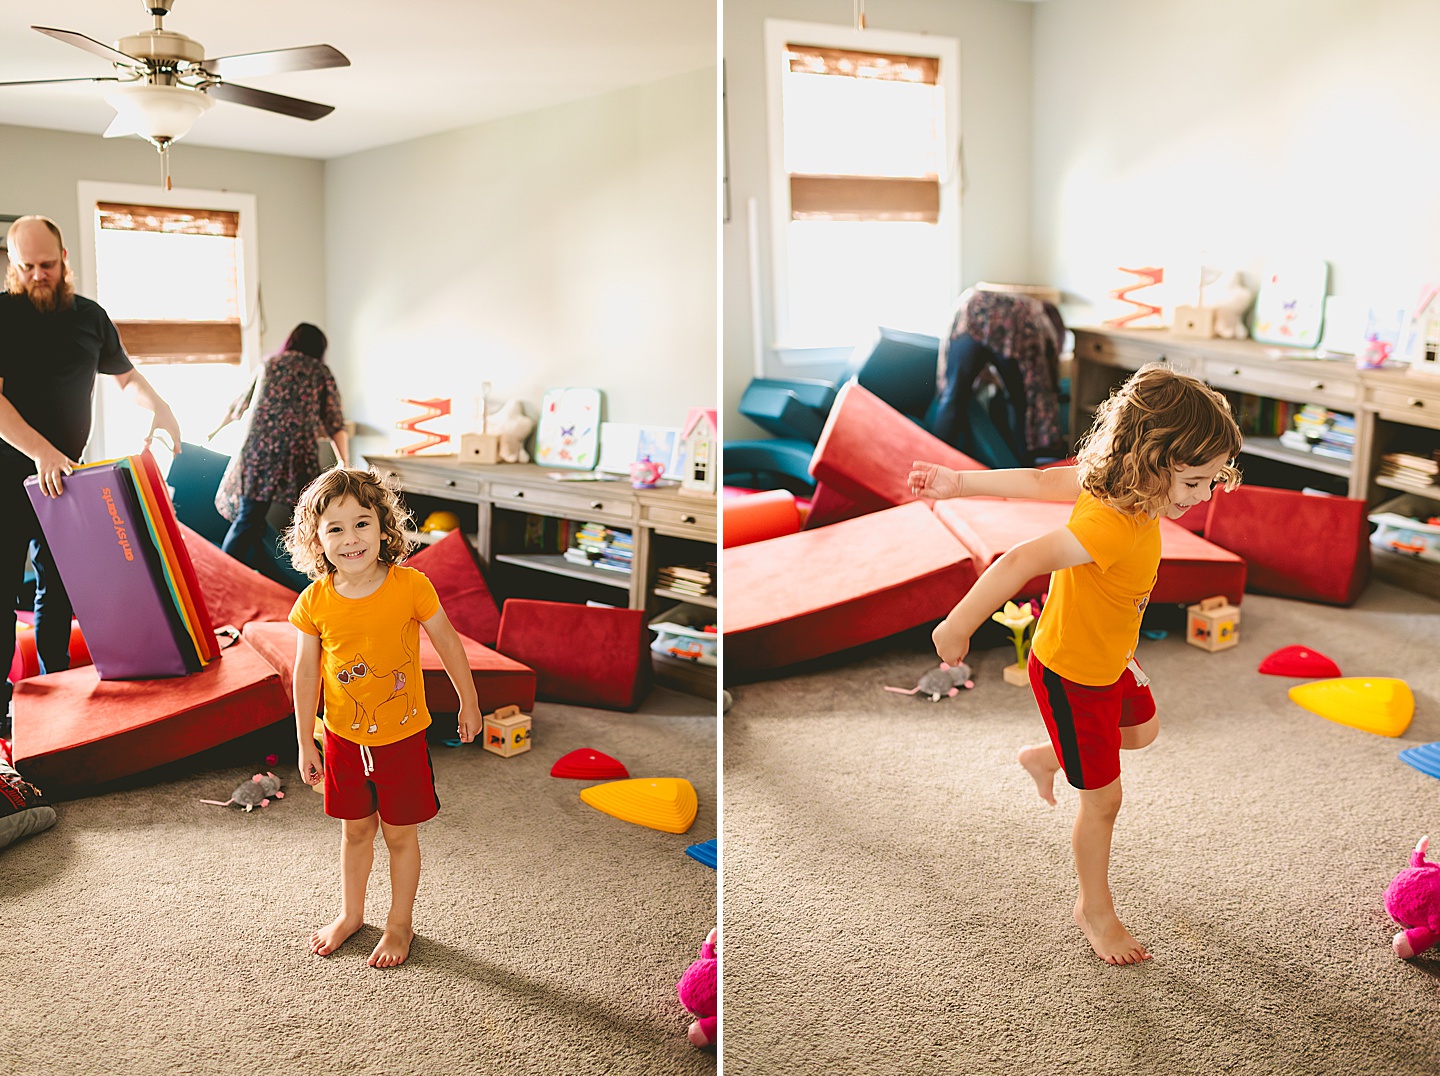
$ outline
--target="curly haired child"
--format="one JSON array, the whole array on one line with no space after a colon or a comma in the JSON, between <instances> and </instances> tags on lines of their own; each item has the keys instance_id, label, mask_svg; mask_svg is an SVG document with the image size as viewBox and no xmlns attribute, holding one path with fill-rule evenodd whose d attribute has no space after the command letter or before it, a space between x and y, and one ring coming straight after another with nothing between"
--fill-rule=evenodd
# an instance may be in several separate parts
<instances>
[{"instance_id":1,"label":"curly haired child","mask_svg":"<svg viewBox=\"0 0 1440 1076\"><path fill-rule=\"evenodd\" d=\"M1161 554L1160 517L1175 518L1209 499L1216 483L1232 490L1241 479L1234 465L1243 439L1225 398L1199 381L1158 363L1141 368L1101 405L1071 467L958 472L918 460L907 478L911 492L920 497L996 496L1076 502L1067 525L1020 544L998 558L931 634L940 658L954 665L967 655L972 634L991 612L1036 576L1052 572L1048 598L1034 635L1028 670L1034 695L1049 735L1048 742L1022 747L1018 757L1045 801L1054 806L1053 778L1062 769L1080 799L1071 839L1079 889L1073 917L1098 956L1109 964L1133 964L1151 956L1118 919L1108 882L1111 837L1121 803L1119 750L1144 748L1156 738L1159 724L1149 682L1134 659L1140 625L1157 573Z\"/></svg>"},{"instance_id":2,"label":"curly haired child","mask_svg":"<svg viewBox=\"0 0 1440 1076\"><path fill-rule=\"evenodd\" d=\"M401 527L408 517L395 492L370 471L336 467L313 480L301 494L284 540L294 565L314 580L295 602L289 620L299 630L293 682L301 777L312 786L323 780L325 813L342 820L340 915L310 935L311 952L324 956L334 951L363 925L365 892L372 865L377 828L389 850L392 902L382 937L367 961L373 967L391 967L406 961L413 936L413 908L421 867L417 825L437 815L439 807L424 730L431 724L418 657L420 627L424 628L458 693L460 740L472 742L482 720L462 641L447 618L433 586L421 572L397 564L409 549ZM313 736L322 685L324 693L324 761Z\"/></svg>"}]
</instances>

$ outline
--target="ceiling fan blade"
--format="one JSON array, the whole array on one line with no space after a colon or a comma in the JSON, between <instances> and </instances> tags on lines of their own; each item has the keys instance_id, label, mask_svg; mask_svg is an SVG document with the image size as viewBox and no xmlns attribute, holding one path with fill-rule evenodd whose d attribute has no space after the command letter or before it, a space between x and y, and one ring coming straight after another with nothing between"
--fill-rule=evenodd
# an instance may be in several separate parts
<instances>
[{"instance_id":1,"label":"ceiling fan blade","mask_svg":"<svg viewBox=\"0 0 1440 1076\"><path fill-rule=\"evenodd\" d=\"M113 63L134 67L145 68L144 62L101 42L75 31L32 25L32 29L58 40L97 55Z\"/></svg>"},{"instance_id":2,"label":"ceiling fan blade","mask_svg":"<svg viewBox=\"0 0 1440 1076\"><path fill-rule=\"evenodd\" d=\"M333 112L335 107L224 82L207 85L205 92L214 98L308 120L316 120Z\"/></svg>"},{"instance_id":3,"label":"ceiling fan blade","mask_svg":"<svg viewBox=\"0 0 1440 1076\"><path fill-rule=\"evenodd\" d=\"M218 57L205 59L199 66L221 78L247 78L287 72L349 66L350 62L346 56L333 46L322 44L316 45Z\"/></svg>"},{"instance_id":4,"label":"ceiling fan blade","mask_svg":"<svg viewBox=\"0 0 1440 1076\"><path fill-rule=\"evenodd\" d=\"M87 77L37 80L27 80L0 82L0 86L10 86L31 85L78 82L90 82L123 81L117 77L111 76L100 76L98 77Z\"/></svg>"}]
</instances>

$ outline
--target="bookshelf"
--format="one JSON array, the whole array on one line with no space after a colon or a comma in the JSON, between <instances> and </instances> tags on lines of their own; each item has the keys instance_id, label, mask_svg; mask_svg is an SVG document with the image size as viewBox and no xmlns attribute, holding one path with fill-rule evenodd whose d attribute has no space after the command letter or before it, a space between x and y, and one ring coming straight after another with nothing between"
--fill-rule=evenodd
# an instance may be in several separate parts
<instances>
[{"instance_id":1,"label":"bookshelf","mask_svg":"<svg viewBox=\"0 0 1440 1076\"><path fill-rule=\"evenodd\" d=\"M1074 367L1071 379L1071 432L1077 436L1089 428L1096 406L1133 371L1150 361L1163 361L1220 389L1232 400L1245 427L1247 401L1256 401L1255 407L1285 404L1291 417L1305 406L1338 415L1349 428L1350 459L1291 446L1280 439L1280 429L1262 428L1277 412L1257 411L1247 433L1242 465L1248 481L1287 488L1314 488L1363 500L1375 510L1440 511L1440 485L1418 482L1415 475L1396 475L1393 458L1402 455L1428 460L1440 446L1440 378L1414 375L1403 369L1359 371L1348 361L1285 358L1285 349L1243 340L1185 338L1166 332L1083 327L1074 329ZM1372 548L1376 576L1410 589L1440 598L1440 564Z\"/></svg>"},{"instance_id":2,"label":"bookshelf","mask_svg":"<svg viewBox=\"0 0 1440 1076\"><path fill-rule=\"evenodd\" d=\"M557 471L531 464L480 465L460 462L455 456L365 455L368 464L397 478L414 513L421 518L433 506L455 509L474 542L489 585L499 601L513 596L575 602L593 601L646 611L651 620L673 613L679 605L693 607L701 617L714 621L718 611L714 588L717 534L717 501L680 495L674 486L635 491L627 480L561 481L551 477ZM715 670L674 669L657 655L656 674L663 682L704 695L715 694ZM703 567L711 564L709 593L694 594L660 585L667 569ZM565 554L584 533L603 545L602 531L615 535L609 568Z\"/></svg>"}]
</instances>

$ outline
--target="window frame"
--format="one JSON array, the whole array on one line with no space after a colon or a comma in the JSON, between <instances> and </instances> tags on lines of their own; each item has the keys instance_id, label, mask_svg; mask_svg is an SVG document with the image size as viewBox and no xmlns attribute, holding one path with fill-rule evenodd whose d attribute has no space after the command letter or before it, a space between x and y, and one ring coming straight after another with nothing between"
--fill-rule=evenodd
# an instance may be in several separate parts
<instances>
[{"instance_id":1,"label":"window frame","mask_svg":"<svg viewBox=\"0 0 1440 1076\"><path fill-rule=\"evenodd\" d=\"M261 357L260 326L257 196L234 191L191 188L164 189L158 186L82 180L76 184L79 212L78 251L71 251L71 265L76 274L78 292L92 298L98 295L96 216L98 204L110 202L177 208L199 208L234 211L239 214L241 293L239 297L242 350L240 368L248 373L254 369ZM97 390L95 397L91 445L104 445L106 392Z\"/></svg>"},{"instance_id":2,"label":"window frame","mask_svg":"<svg viewBox=\"0 0 1440 1076\"><path fill-rule=\"evenodd\" d=\"M939 218L935 226L941 229L947 256L950 292L959 295L961 271L959 40L952 37L903 31L858 30L853 27L766 18L764 26L766 82L768 176L770 196L770 351L782 367L829 365L845 361L853 348L824 345L796 338L790 328L788 281L788 229L792 215L790 175L785 171L783 81L787 68L785 49L790 42L855 51L934 57L939 62L937 84L941 89L945 112L944 148L941 162ZM758 308L752 315L758 318L764 314Z\"/></svg>"}]
</instances>

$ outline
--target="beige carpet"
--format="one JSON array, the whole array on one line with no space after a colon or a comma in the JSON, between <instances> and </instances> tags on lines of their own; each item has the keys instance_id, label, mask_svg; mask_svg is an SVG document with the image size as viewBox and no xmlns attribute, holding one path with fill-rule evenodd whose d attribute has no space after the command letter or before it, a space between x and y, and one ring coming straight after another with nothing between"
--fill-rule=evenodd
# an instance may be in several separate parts
<instances>
[{"instance_id":1,"label":"beige carpet","mask_svg":"<svg viewBox=\"0 0 1440 1076\"><path fill-rule=\"evenodd\" d=\"M313 957L305 946L310 931L338 910L338 823L324 816L321 797L297 785L292 733L281 726L122 790L57 804L57 826L0 852L0 1071L27 1076L177 1073L510 1074L715 1073L716 1055L691 1047L675 986L717 918L716 874L682 851L716 835L716 720L705 700L658 688L638 715L538 703L534 712L534 749L512 759L431 743L442 814L420 828L423 866L413 950L405 966L380 972L365 965L389 904L388 860L379 842L364 929L331 958ZM635 776L684 776L697 788L700 812L689 833L677 836L623 823L580 802L580 783L547 775L555 758L582 745L619 757ZM199 804L201 798L223 799L277 747L285 751L275 772L287 778L288 797L254 814Z\"/></svg>"},{"instance_id":2,"label":"beige carpet","mask_svg":"<svg viewBox=\"0 0 1440 1076\"><path fill-rule=\"evenodd\" d=\"M1139 967L1100 964L1069 918L1075 890L1069 836L1077 797L1063 785L1058 809L1045 806L1013 759L1018 746L1044 736L1029 691L1000 681L1005 650L979 653L975 690L936 704L883 692L880 685L907 686L935 661L920 634L791 678L736 686L725 726L725 1074L857 1073L1154 1074L1411 1074L1440 1072L1440 955L1396 959L1382 893L1422 833L1440 834L1440 782L1397 760L1399 749L1440 739L1440 605L1376 583L1350 611L1248 595L1239 647L1211 656L1173 635L1140 648L1161 710L1162 732L1152 748L1125 756L1125 801L1115 837L1111 879L1120 915L1155 956ZM1333 657L1347 675L1402 675L1416 691L1418 712L1406 735L1396 741L1326 721L1287 700L1289 681L1256 673L1263 656L1292 642L1312 645Z\"/></svg>"}]
</instances>

